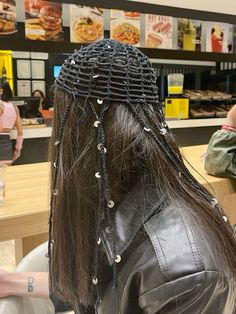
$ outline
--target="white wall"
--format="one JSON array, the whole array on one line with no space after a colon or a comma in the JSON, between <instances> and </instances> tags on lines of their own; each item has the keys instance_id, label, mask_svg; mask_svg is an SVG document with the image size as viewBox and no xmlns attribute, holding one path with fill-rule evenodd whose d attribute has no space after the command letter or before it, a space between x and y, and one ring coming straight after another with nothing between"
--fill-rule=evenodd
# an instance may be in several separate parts
<instances>
[{"instance_id":1,"label":"white wall","mask_svg":"<svg viewBox=\"0 0 236 314\"><path fill-rule=\"evenodd\" d=\"M173 0L169 1L163 0L127 0L130 1L143 2L162 5L176 7L186 8L190 9L208 11L226 14L229 14L236 15L236 0Z\"/></svg>"}]
</instances>

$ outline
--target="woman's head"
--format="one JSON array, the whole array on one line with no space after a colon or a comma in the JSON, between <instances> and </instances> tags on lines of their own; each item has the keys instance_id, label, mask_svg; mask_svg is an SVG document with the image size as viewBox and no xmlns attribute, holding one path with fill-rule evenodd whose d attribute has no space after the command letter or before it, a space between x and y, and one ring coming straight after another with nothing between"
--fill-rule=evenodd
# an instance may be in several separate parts
<instances>
[{"instance_id":1,"label":"woman's head","mask_svg":"<svg viewBox=\"0 0 236 314\"><path fill-rule=\"evenodd\" d=\"M44 91L39 90L35 90L32 92L32 96L35 97L41 98L40 99L40 106L43 106L45 101L45 96L43 92Z\"/></svg>"},{"instance_id":2,"label":"woman's head","mask_svg":"<svg viewBox=\"0 0 236 314\"><path fill-rule=\"evenodd\" d=\"M52 191L50 225L50 235L54 241L51 259L51 272L52 288L61 298L73 303L78 299L85 304L93 303L94 291L92 283L93 276L99 276L99 270L96 263L102 260L97 244L103 216L109 217L110 211L114 211L123 198L138 181L144 178L147 183L155 187L158 197L165 197L166 202L187 204L200 222L202 218L210 231L220 237L221 233L222 215L216 210L214 214L211 205L212 198L189 173L184 164L174 139L164 120L161 106L158 101L155 74L148 59L135 47L108 40L104 40L98 43L88 46L73 54L64 64L55 85L54 106L55 111L51 150L52 166ZM231 239L228 227L222 227L226 235ZM113 255L115 259L115 242Z\"/></svg>"},{"instance_id":3,"label":"woman's head","mask_svg":"<svg viewBox=\"0 0 236 314\"><path fill-rule=\"evenodd\" d=\"M4 101L10 101L13 96L12 90L11 89L9 83L5 81L1 81L0 84L0 99Z\"/></svg>"}]
</instances>

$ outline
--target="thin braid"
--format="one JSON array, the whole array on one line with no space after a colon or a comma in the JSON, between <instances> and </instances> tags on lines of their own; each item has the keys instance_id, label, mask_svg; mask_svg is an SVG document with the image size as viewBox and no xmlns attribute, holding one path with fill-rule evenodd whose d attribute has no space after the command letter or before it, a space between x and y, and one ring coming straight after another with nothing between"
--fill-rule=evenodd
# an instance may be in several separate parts
<instances>
[{"instance_id":1,"label":"thin braid","mask_svg":"<svg viewBox=\"0 0 236 314\"><path fill-rule=\"evenodd\" d=\"M99 161L100 169L99 173L101 177L99 184L99 211L97 219L97 240L100 241L101 221L101 215L105 206L106 210L104 213L107 219L108 226L112 231L112 222L110 213L110 209L108 205L111 200L109 181L109 179L106 167L106 157L105 138L105 134L103 126L104 116L105 113L108 108L108 104L102 104L102 108L99 115L97 113L92 103L89 103L95 116L98 121L98 145L102 145L99 150ZM96 281L98 274L99 261L98 256L99 253L97 245L95 250L94 269L94 277ZM113 271L114 287L117 287L117 272L115 262L113 265ZM100 296L100 291L98 285L96 284L97 303L99 302ZM113 253L116 257L116 252L115 243L112 235L112 239ZM106 205L104 205L104 197L106 201Z\"/></svg>"},{"instance_id":2,"label":"thin braid","mask_svg":"<svg viewBox=\"0 0 236 314\"><path fill-rule=\"evenodd\" d=\"M195 178L190 172L186 166L185 165L182 158L183 158L181 154L176 153L172 148L171 146L167 146L170 150L173 155L176 156L177 160L180 161L183 167L183 169L188 176L190 181L197 189L202 191L206 198L209 200L209 198L211 199L210 195L209 194ZM158 133L159 129L159 126L151 113L144 104L142 104L142 108L144 112L146 117L153 123ZM167 124L164 122L164 126L169 129ZM164 139L166 138L164 137L163 137ZM164 119L162 120L164 121Z\"/></svg>"},{"instance_id":3,"label":"thin braid","mask_svg":"<svg viewBox=\"0 0 236 314\"><path fill-rule=\"evenodd\" d=\"M58 133L58 135L54 144L57 147L56 156L55 160L53 165L55 168L54 174L52 182L52 188L50 200L50 205L49 222L48 220L49 226L49 232L48 251L48 255L50 259L51 257L52 235L52 222L53 210L55 202L56 192L56 185L58 174L58 167L60 151L60 144L63 134L64 126L67 119L70 111L71 105L70 101L68 101L68 104L65 110L60 126ZM72 95L73 99L75 98Z\"/></svg>"},{"instance_id":4,"label":"thin braid","mask_svg":"<svg viewBox=\"0 0 236 314\"><path fill-rule=\"evenodd\" d=\"M186 176L188 176L188 180L199 190L202 191L203 194L209 198L209 194L192 175L184 164L183 159L182 161L182 156L174 151L171 146L163 146L169 148L170 154L177 158L176 159L175 164L178 163L180 163L183 168L181 171L181 173L185 172ZM149 111L146 106L142 105L142 107L144 114L147 119L152 122L157 132L159 132L160 131L159 126ZM165 140L165 138L163 135L163 140ZM167 150L168 149L164 150L167 151Z\"/></svg>"},{"instance_id":5,"label":"thin braid","mask_svg":"<svg viewBox=\"0 0 236 314\"><path fill-rule=\"evenodd\" d=\"M150 131L148 132L165 153L172 163L176 166L178 170L188 181L191 185L195 186L195 187L198 191L201 194L210 201L211 199L211 197L205 191L205 190L199 188L199 184L198 186L191 178L186 170L186 168L182 163L179 158L174 159L176 158L173 155L172 157L172 152L167 150L165 145L164 144L156 135L150 127ZM144 128L148 127L147 126L145 122L141 116L134 108L132 104L128 104L129 107L134 115L139 121Z\"/></svg>"},{"instance_id":6,"label":"thin braid","mask_svg":"<svg viewBox=\"0 0 236 314\"><path fill-rule=\"evenodd\" d=\"M112 232L113 227L112 225L112 221L110 211L110 207L109 209L108 204L111 200L110 190L109 179L106 166L106 153L104 149L102 149L101 152L102 169L103 173L104 183L105 187L104 194L106 201L106 216L108 224L108 226ZM118 285L116 264L114 261L113 266L113 287L117 290ZM99 133L101 142L104 146L105 148L105 135L104 130L101 123L99 127L100 132ZM116 254L116 250L114 238L113 233L111 234L112 240L112 245L114 258L115 260ZM103 121L103 115L105 111L102 111L101 122Z\"/></svg>"}]
</instances>

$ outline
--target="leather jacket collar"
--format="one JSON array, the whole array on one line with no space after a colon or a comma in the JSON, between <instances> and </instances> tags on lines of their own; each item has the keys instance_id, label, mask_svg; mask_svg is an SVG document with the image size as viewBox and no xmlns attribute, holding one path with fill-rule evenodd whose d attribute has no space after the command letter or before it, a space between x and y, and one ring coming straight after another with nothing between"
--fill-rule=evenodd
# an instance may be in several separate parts
<instances>
[{"instance_id":1,"label":"leather jacket collar","mask_svg":"<svg viewBox=\"0 0 236 314\"><path fill-rule=\"evenodd\" d=\"M131 243L142 226L153 214L160 210L164 201L164 196L157 192L157 188L153 185L145 182L145 178L139 181L123 199L119 205L112 210L115 210L111 213L112 227L112 231L108 226L108 222L105 218L102 223L101 237L104 248L110 265L112 265L114 261L114 257L113 240L114 242L116 251L116 255L122 255L127 248Z\"/></svg>"}]
</instances>

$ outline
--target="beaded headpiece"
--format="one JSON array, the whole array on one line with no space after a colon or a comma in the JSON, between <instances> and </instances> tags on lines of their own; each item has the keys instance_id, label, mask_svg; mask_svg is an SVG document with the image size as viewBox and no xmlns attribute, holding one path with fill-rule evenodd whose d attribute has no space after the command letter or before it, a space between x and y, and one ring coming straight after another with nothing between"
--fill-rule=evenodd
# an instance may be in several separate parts
<instances>
[{"instance_id":1,"label":"beaded headpiece","mask_svg":"<svg viewBox=\"0 0 236 314\"><path fill-rule=\"evenodd\" d=\"M101 241L100 233L101 229L101 213L105 215L110 225L109 227L112 232L112 225L110 211L115 207L115 203L111 198L109 182L109 174L106 167L106 156L107 152L105 138L104 125L104 115L105 115L110 103L121 103L126 104L131 113L140 124L146 132L159 146L171 163L175 165L179 177L185 179L188 183L196 188L212 205L212 207L217 207L217 201L213 199L191 174L185 166L182 159L179 154L174 151L168 143L166 136L170 131L164 119L163 115L162 108L158 101L158 93L156 81L156 76L148 58L138 49L127 44L123 44L113 40L102 40L102 41L89 45L75 52L64 62L59 75L55 82L56 87L63 90L71 96L71 100L66 107L64 114L62 114L61 126L57 131L55 144L56 148L56 157L54 163L55 170L52 182L51 209L49 221L49 257L51 252L51 246L53 241L51 235L53 209L55 198L57 194L57 168L60 151L59 147L63 134L63 128L65 124L73 102L79 97L84 98L84 102L91 107L91 112L94 116L94 126L97 130L98 170L94 175L99 181L99 207L97 220L96 237L96 251L94 257L94 276L92 282L95 287L97 298L99 299L98 279L97 275L98 271L98 252ZM121 261L121 256L117 255L114 240L113 242L113 253L114 257L113 270L114 286L117 287L116 272L116 264ZM153 109L158 116L158 122L154 117L147 105L151 105ZM98 113L95 109L94 102L97 102L100 109ZM137 112L137 106L142 110Z\"/></svg>"}]
</instances>

